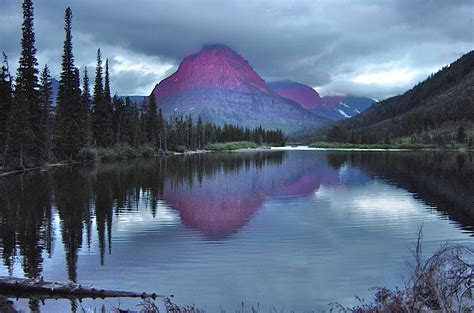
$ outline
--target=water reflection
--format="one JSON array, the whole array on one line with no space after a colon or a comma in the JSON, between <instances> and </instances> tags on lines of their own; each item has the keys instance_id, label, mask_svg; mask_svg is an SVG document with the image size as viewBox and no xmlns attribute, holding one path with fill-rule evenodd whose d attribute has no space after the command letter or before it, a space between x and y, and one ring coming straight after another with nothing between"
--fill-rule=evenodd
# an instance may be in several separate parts
<instances>
[{"instance_id":1,"label":"water reflection","mask_svg":"<svg viewBox=\"0 0 474 313\"><path fill-rule=\"evenodd\" d=\"M358 152L340 152L331 152L327 154L328 162L336 169L350 168L352 173L356 170L363 171L365 175L382 179L408 190L440 212L462 226L464 230L472 234L474 230L474 194L473 190L474 182L474 162L472 153L424 152L403 152L397 153L375 152L370 153Z\"/></svg>"},{"instance_id":2,"label":"water reflection","mask_svg":"<svg viewBox=\"0 0 474 313\"><path fill-rule=\"evenodd\" d=\"M113 249L118 231L128 233L138 215L133 213L151 211L151 218L160 220L162 224L180 222L187 229L199 233L206 241L227 243L246 227L259 210L272 199L277 199L278 207L286 203L289 210L303 200L313 197L330 208L333 215L350 214L338 217L338 221L360 219L368 220L367 216L377 214L378 223L391 219L410 218L410 210L417 210L420 206L414 199L403 197L408 190L472 234L474 230L474 195L470 190L474 184L474 163L471 154L420 152L380 153L348 152L275 151L263 152L202 154L107 164L85 167L56 168L46 172L33 172L0 180L0 250L3 260L5 273L13 274L16 265L20 264L25 277L35 278L41 276L46 259L55 257L53 249L60 242L63 247L68 280L78 281L78 266L81 250L97 250L99 258L94 266L106 264L108 254L114 256ZM309 220L300 221L298 216L284 215L295 220L306 237L305 225ZM144 240L157 241L156 229L152 229ZM387 189L387 183L401 188L399 193ZM305 208L302 213L311 219L312 213ZM323 239L326 230L318 228L319 235ZM171 242L176 234L169 234L167 238ZM38 303L30 303L30 308L37 308ZM150 215L140 215L142 219L149 219ZM340 210L344 205L350 210ZM384 184L373 184L379 180Z\"/></svg>"}]
</instances>

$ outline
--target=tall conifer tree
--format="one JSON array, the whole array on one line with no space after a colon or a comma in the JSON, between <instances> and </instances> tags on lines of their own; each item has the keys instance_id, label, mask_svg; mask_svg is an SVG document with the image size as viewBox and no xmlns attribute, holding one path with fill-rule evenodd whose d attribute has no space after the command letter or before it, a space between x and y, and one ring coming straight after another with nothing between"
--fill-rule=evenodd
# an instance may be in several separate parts
<instances>
[{"instance_id":1,"label":"tall conifer tree","mask_svg":"<svg viewBox=\"0 0 474 313\"><path fill-rule=\"evenodd\" d=\"M90 107L90 91L89 80L87 68L86 66L84 69L83 83L82 92L82 98L83 106L85 106L86 107L88 112L90 112L91 108Z\"/></svg>"},{"instance_id":2,"label":"tall conifer tree","mask_svg":"<svg viewBox=\"0 0 474 313\"><path fill-rule=\"evenodd\" d=\"M81 92L79 86L79 74L78 70L74 65L74 58L72 48L72 35L71 31L72 23L72 10L68 7L65 12L65 37L63 54L62 59L62 69L58 92L58 97L55 120L55 130L54 134L55 150L56 157L63 160L70 160L76 158L79 151L85 145L86 137L86 122L87 112L83 109L81 101Z\"/></svg>"},{"instance_id":3,"label":"tall conifer tree","mask_svg":"<svg viewBox=\"0 0 474 313\"><path fill-rule=\"evenodd\" d=\"M92 112L91 103L91 99L89 81L87 66L84 69L83 83L81 99L82 107L83 110L85 110L86 120L86 132L87 130L86 136L87 140L86 141L86 145L89 146L91 144L92 140L91 117L91 110Z\"/></svg>"},{"instance_id":4,"label":"tall conifer tree","mask_svg":"<svg viewBox=\"0 0 474 313\"><path fill-rule=\"evenodd\" d=\"M148 98L148 106L146 107L146 111L144 117L144 126L146 134L146 139L148 143L154 146L158 143L158 124L157 107L155 98L153 94Z\"/></svg>"},{"instance_id":5,"label":"tall conifer tree","mask_svg":"<svg viewBox=\"0 0 474 313\"><path fill-rule=\"evenodd\" d=\"M42 113L41 125L44 129L44 133L46 134L46 153L48 161L52 157L51 150L52 146L51 137L52 132L50 118L50 113L52 102L52 78L49 69L46 64L40 76L40 102Z\"/></svg>"},{"instance_id":6,"label":"tall conifer tree","mask_svg":"<svg viewBox=\"0 0 474 313\"><path fill-rule=\"evenodd\" d=\"M113 140L112 119L110 108L104 96L103 81L103 73L101 55L100 49L98 49L97 56L96 76L95 77L93 101L92 126L93 135L96 146L110 146Z\"/></svg>"},{"instance_id":7,"label":"tall conifer tree","mask_svg":"<svg viewBox=\"0 0 474 313\"><path fill-rule=\"evenodd\" d=\"M115 94L112 101L113 113L113 120L114 138L114 142L116 143L121 143L123 125L124 113L124 101L116 95Z\"/></svg>"},{"instance_id":8,"label":"tall conifer tree","mask_svg":"<svg viewBox=\"0 0 474 313\"><path fill-rule=\"evenodd\" d=\"M157 119L158 125L157 127L158 131L158 146L160 151L163 150L164 141L166 140L165 133L165 127L166 127L162 112L161 108L159 108L158 111L158 115Z\"/></svg>"},{"instance_id":9,"label":"tall conifer tree","mask_svg":"<svg viewBox=\"0 0 474 313\"><path fill-rule=\"evenodd\" d=\"M201 116L199 116L196 127L197 145L197 146L200 150L205 144L204 133L204 127L203 122Z\"/></svg>"},{"instance_id":10,"label":"tall conifer tree","mask_svg":"<svg viewBox=\"0 0 474 313\"><path fill-rule=\"evenodd\" d=\"M8 168L23 168L40 165L44 162L44 154L45 142L41 142L41 128L38 122L41 118L41 109L39 103L38 80L37 73L38 75L35 42L35 36L33 27L34 21L34 12L32 0L24 0L22 5L23 13L23 17L21 47L21 52L19 62L19 66L16 79L14 95L14 101L8 121L8 129L7 142L5 152L5 166Z\"/></svg>"},{"instance_id":11,"label":"tall conifer tree","mask_svg":"<svg viewBox=\"0 0 474 313\"><path fill-rule=\"evenodd\" d=\"M110 85L109 63L108 58L106 58L105 67L104 89L104 96L105 100L109 107L111 107L112 100L111 96Z\"/></svg>"},{"instance_id":12,"label":"tall conifer tree","mask_svg":"<svg viewBox=\"0 0 474 313\"><path fill-rule=\"evenodd\" d=\"M12 92L12 83L11 76L9 70L8 60L6 55L7 54L3 53L4 60L2 65L0 69L0 164L3 164L3 159L4 153L7 137L7 123L9 114L11 110L13 97Z\"/></svg>"}]
</instances>

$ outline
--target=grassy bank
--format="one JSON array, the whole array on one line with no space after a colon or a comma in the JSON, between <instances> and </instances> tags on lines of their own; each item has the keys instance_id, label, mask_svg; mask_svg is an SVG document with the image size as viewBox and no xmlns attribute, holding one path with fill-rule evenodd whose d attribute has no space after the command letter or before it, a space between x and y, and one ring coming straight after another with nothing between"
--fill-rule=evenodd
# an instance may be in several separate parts
<instances>
[{"instance_id":1,"label":"grassy bank","mask_svg":"<svg viewBox=\"0 0 474 313\"><path fill-rule=\"evenodd\" d=\"M414 150L431 149L456 149L463 148L470 149L464 145L456 144L443 145L427 144L420 144L405 143L383 144L355 144L349 143L327 142L316 142L309 145L309 147L314 148L324 148L347 149L410 149Z\"/></svg>"},{"instance_id":2,"label":"grassy bank","mask_svg":"<svg viewBox=\"0 0 474 313\"><path fill-rule=\"evenodd\" d=\"M234 150L252 148L258 148L259 146L257 143L249 141L234 141L236 142L216 143L206 145L205 149L208 150L215 151L219 151Z\"/></svg>"},{"instance_id":3,"label":"grassy bank","mask_svg":"<svg viewBox=\"0 0 474 313\"><path fill-rule=\"evenodd\" d=\"M102 147L98 148L87 148L81 149L78 156L79 160L88 162L99 161L128 160L128 159L152 157L157 154L156 150L151 145L143 145L136 147L128 145L117 145L115 146L106 148ZM206 145L204 149L211 151L224 151L241 149L252 148L257 148L261 146L254 142L246 141L238 141L234 142L216 143ZM177 152L181 153L188 152L193 150L184 146L178 146L172 151L167 152L172 153Z\"/></svg>"},{"instance_id":4,"label":"grassy bank","mask_svg":"<svg viewBox=\"0 0 474 313\"><path fill-rule=\"evenodd\" d=\"M151 157L155 155L155 151L153 147L149 145L143 145L135 147L128 145L117 145L115 146L106 148L102 147L98 148L85 148L81 149L78 156L79 160L87 162L101 161L124 160L130 159L147 157Z\"/></svg>"}]
</instances>

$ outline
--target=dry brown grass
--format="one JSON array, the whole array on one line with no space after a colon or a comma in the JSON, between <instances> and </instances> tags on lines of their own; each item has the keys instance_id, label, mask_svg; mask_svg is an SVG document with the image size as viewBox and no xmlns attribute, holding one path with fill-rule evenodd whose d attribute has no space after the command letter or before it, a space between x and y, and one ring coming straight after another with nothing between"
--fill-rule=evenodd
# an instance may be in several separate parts
<instances>
[{"instance_id":1,"label":"dry brown grass","mask_svg":"<svg viewBox=\"0 0 474 313\"><path fill-rule=\"evenodd\" d=\"M420 228L415 251L413 251L414 260L408 264L412 270L410 277L403 290L398 288L392 290L385 288L376 288L373 302L367 303L358 297L359 305L352 307L344 307L339 304L332 304L331 311L363 313L380 312L474 312L474 250L464 246L456 245L444 245L428 259L424 259L422 253L422 233Z\"/></svg>"}]
</instances>

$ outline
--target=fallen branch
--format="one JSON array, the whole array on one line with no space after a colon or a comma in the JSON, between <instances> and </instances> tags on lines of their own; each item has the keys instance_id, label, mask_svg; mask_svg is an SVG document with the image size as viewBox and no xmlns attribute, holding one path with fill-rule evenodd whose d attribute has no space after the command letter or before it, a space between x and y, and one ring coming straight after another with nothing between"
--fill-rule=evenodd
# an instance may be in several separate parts
<instances>
[{"instance_id":1,"label":"fallen branch","mask_svg":"<svg viewBox=\"0 0 474 313\"><path fill-rule=\"evenodd\" d=\"M155 293L144 293L110 290L92 288L92 286L84 286L70 282L66 283L53 281L45 281L42 279L29 279L19 278L0 276L0 293L4 296L18 298L52 299L67 298L65 299L100 298L115 298L119 297L136 298L150 298L155 299L160 297L164 298L165 296L158 295Z\"/></svg>"},{"instance_id":2,"label":"fallen branch","mask_svg":"<svg viewBox=\"0 0 474 313\"><path fill-rule=\"evenodd\" d=\"M0 170L0 177L5 177L23 173L38 170L44 171L50 168L58 167L62 167L80 163L79 161L68 161L68 162L49 164L45 165L36 167L28 168L17 170L6 172L1 172Z\"/></svg>"}]
</instances>

